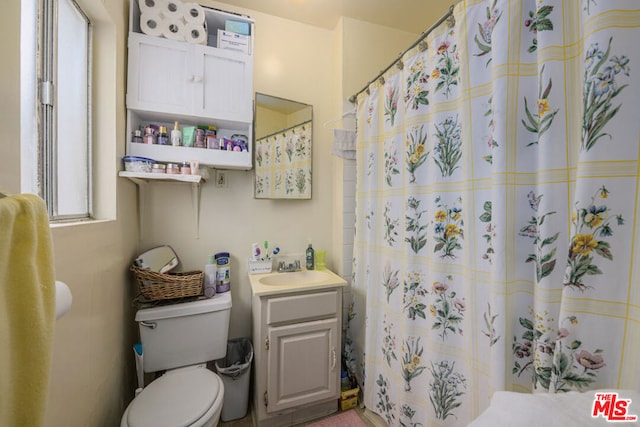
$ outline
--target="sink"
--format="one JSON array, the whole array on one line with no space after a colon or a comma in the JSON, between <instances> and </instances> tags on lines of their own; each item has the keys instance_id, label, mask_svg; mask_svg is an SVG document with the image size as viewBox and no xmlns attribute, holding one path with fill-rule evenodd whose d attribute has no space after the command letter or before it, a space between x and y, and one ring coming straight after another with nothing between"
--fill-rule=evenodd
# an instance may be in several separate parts
<instances>
[{"instance_id":1,"label":"sink","mask_svg":"<svg viewBox=\"0 0 640 427\"><path fill-rule=\"evenodd\" d=\"M329 273L324 271L312 270L301 270L303 271L278 273L263 277L258 280L261 284L275 286L298 285L307 285L324 282L333 276Z\"/></svg>"}]
</instances>

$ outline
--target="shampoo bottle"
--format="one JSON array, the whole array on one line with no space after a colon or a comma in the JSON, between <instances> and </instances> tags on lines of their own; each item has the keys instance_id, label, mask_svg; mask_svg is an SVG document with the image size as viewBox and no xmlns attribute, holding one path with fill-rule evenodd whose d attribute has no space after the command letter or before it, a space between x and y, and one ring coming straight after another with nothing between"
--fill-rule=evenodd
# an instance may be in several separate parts
<instances>
[{"instance_id":1,"label":"shampoo bottle","mask_svg":"<svg viewBox=\"0 0 640 427\"><path fill-rule=\"evenodd\" d=\"M171 132L171 145L176 146L181 146L182 144L182 133L179 127L179 125L177 121L175 121L173 130Z\"/></svg>"},{"instance_id":2,"label":"shampoo bottle","mask_svg":"<svg viewBox=\"0 0 640 427\"><path fill-rule=\"evenodd\" d=\"M309 270L313 270L314 268L314 258L315 258L314 254L314 250L311 243L309 243L307 248L306 251L306 269Z\"/></svg>"},{"instance_id":3,"label":"shampoo bottle","mask_svg":"<svg viewBox=\"0 0 640 427\"><path fill-rule=\"evenodd\" d=\"M216 278L217 266L214 259L214 256L208 256L208 262L204 268L205 277L204 275L204 295L209 298L215 296L216 290Z\"/></svg>"}]
</instances>

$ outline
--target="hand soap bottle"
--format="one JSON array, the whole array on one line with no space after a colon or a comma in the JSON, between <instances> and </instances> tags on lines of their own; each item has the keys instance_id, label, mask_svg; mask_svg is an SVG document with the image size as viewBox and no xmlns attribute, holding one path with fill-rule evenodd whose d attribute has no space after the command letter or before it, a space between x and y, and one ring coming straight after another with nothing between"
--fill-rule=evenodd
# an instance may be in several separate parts
<instances>
[{"instance_id":1,"label":"hand soap bottle","mask_svg":"<svg viewBox=\"0 0 640 427\"><path fill-rule=\"evenodd\" d=\"M306 251L306 269L309 270L313 270L314 268L314 258L315 258L314 254L314 250L311 243L309 243L307 248Z\"/></svg>"}]
</instances>

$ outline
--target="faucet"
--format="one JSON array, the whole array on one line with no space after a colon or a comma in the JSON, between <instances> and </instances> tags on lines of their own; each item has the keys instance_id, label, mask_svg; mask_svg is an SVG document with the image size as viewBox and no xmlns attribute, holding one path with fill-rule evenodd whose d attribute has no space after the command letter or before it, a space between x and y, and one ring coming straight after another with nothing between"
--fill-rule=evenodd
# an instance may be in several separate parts
<instances>
[{"instance_id":1,"label":"faucet","mask_svg":"<svg viewBox=\"0 0 640 427\"><path fill-rule=\"evenodd\" d=\"M280 261L278 265L278 272L291 272L300 271L301 267L300 260L295 260L294 262L286 264L285 261Z\"/></svg>"}]
</instances>

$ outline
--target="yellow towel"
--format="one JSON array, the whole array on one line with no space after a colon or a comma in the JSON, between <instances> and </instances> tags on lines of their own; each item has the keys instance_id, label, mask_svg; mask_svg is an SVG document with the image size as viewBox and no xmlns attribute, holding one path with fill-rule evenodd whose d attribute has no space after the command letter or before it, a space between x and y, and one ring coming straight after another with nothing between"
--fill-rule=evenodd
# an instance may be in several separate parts
<instances>
[{"instance_id":1,"label":"yellow towel","mask_svg":"<svg viewBox=\"0 0 640 427\"><path fill-rule=\"evenodd\" d=\"M48 392L53 333L55 320L55 281L51 237L45 202L35 195L24 194L0 198L0 426L43 426Z\"/></svg>"}]
</instances>

